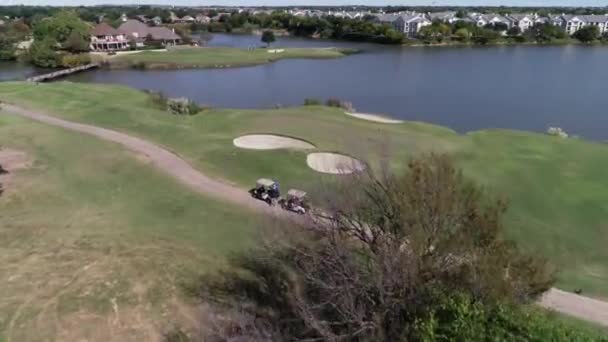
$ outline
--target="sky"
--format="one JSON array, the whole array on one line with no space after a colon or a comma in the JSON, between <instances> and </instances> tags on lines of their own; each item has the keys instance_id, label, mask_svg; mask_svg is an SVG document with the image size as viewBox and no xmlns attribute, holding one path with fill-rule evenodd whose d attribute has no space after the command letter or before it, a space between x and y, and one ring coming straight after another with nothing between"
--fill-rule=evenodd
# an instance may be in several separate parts
<instances>
[{"instance_id":1,"label":"sky","mask_svg":"<svg viewBox=\"0 0 608 342\"><path fill-rule=\"evenodd\" d=\"M475 5L498 6L575 6L579 7L586 6L608 6L608 0L496 0L0 0L0 5L44 5L67 6L109 4L158 4L182 6L197 6L215 5L238 6L276 6L299 5L347 5L347 4L380 6L397 5L453 5L470 6Z\"/></svg>"}]
</instances>

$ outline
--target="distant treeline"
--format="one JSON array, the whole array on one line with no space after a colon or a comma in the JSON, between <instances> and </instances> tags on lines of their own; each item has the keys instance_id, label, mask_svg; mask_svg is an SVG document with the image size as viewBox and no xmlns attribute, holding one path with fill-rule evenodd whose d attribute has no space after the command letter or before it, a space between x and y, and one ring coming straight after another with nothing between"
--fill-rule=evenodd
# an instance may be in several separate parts
<instances>
[{"instance_id":1,"label":"distant treeline","mask_svg":"<svg viewBox=\"0 0 608 342\"><path fill-rule=\"evenodd\" d=\"M164 22L169 22L171 10L178 16L182 17L186 15L195 16L203 11L211 16L220 12L234 13L238 11L238 7L199 8L191 7L174 7L145 5L137 6L90 6L64 7L15 5L17 6L0 6L0 16L7 16L11 18L23 18L27 25L38 17L50 16L60 11L67 9L76 11L84 21L94 21L101 15L111 20L117 20L124 12L127 16L144 15L151 17L160 16ZM405 11L428 12L455 11L506 14L514 13L563 14L603 14L608 12L608 7L518 7L496 6L388 6L384 7L364 6L298 6L299 9L312 9L328 11L339 11L368 10L372 12L394 12ZM286 6L284 7L255 7L261 10L289 10L297 7Z\"/></svg>"}]
</instances>

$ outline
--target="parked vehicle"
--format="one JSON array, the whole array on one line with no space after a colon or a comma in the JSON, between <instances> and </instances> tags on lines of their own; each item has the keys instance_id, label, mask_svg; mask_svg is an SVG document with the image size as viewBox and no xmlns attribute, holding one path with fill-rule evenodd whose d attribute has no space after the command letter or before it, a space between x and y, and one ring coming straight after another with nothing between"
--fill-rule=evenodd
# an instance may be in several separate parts
<instances>
[{"instance_id":1,"label":"parked vehicle","mask_svg":"<svg viewBox=\"0 0 608 342\"><path fill-rule=\"evenodd\" d=\"M280 197L280 193L279 186L278 182L268 179L263 178L256 181L256 186L249 191L252 197L260 200L264 201L270 205L274 205Z\"/></svg>"},{"instance_id":2,"label":"parked vehicle","mask_svg":"<svg viewBox=\"0 0 608 342\"><path fill-rule=\"evenodd\" d=\"M284 209L301 215L305 214L310 210L310 206L307 200L306 196L307 194L303 190L292 189L287 192L287 197L283 199L283 198L279 200L280 206Z\"/></svg>"}]
</instances>

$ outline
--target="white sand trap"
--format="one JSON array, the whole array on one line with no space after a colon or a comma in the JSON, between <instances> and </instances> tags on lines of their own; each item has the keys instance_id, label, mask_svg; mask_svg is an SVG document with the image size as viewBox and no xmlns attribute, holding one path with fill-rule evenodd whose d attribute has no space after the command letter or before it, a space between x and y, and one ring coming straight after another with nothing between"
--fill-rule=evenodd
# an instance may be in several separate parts
<instances>
[{"instance_id":1,"label":"white sand trap","mask_svg":"<svg viewBox=\"0 0 608 342\"><path fill-rule=\"evenodd\" d=\"M264 134L253 134L239 137L233 140L234 145L239 148L261 150L286 149L313 149L315 146L305 141L284 136Z\"/></svg>"},{"instance_id":2,"label":"white sand trap","mask_svg":"<svg viewBox=\"0 0 608 342\"><path fill-rule=\"evenodd\" d=\"M365 170L366 167L364 163L354 158L344 155L336 153L325 153L310 153L307 157L307 165L312 169L318 172L332 174L349 174Z\"/></svg>"},{"instance_id":3,"label":"white sand trap","mask_svg":"<svg viewBox=\"0 0 608 342\"><path fill-rule=\"evenodd\" d=\"M32 164L32 159L24 152L12 149L6 148L0 148L0 165L6 170L10 172L29 168Z\"/></svg>"},{"instance_id":4,"label":"white sand trap","mask_svg":"<svg viewBox=\"0 0 608 342\"><path fill-rule=\"evenodd\" d=\"M404 122L403 120L393 119L374 114L358 113L356 113L344 112L348 115L359 119L376 122L390 124L399 124Z\"/></svg>"}]
</instances>

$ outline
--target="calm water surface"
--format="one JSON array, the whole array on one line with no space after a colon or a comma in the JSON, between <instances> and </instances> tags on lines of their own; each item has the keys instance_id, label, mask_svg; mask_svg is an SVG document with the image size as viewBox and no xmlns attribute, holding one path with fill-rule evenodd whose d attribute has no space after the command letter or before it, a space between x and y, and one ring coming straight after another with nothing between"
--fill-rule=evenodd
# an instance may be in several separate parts
<instances>
[{"instance_id":1,"label":"calm water surface","mask_svg":"<svg viewBox=\"0 0 608 342\"><path fill-rule=\"evenodd\" d=\"M42 69L36 68L30 65L13 62L0 61L0 81L5 81L22 80L29 77L40 74L46 72Z\"/></svg>"},{"instance_id":2,"label":"calm water surface","mask_svg":"<svg viewBox=\"0 0 608 342\"><path fill-rule=\"evenodd\" d=\"M487 128L506 128L545 132L548 126L558 126L570 133L598 140L608 139L608 48L575 46L536 47L438 48L407 48L288 38L280 38L275 46L296 47L321 46L360 47L364 53L333 60L286 60L254 67L208 70L152 71L120 70L113 71L101 70L71 76L68 80L83 82L118 83L144 89L160 90L172 96L186 96L201 103L221 107L256 108L301 104L304 98L324 98L333 97L351 101L359 112L381 113L408 120L417 120L444 125L463 132ZM215 35L208 45L245 47L261 45L257 36Z\"/></svg>"}]
</instances>

